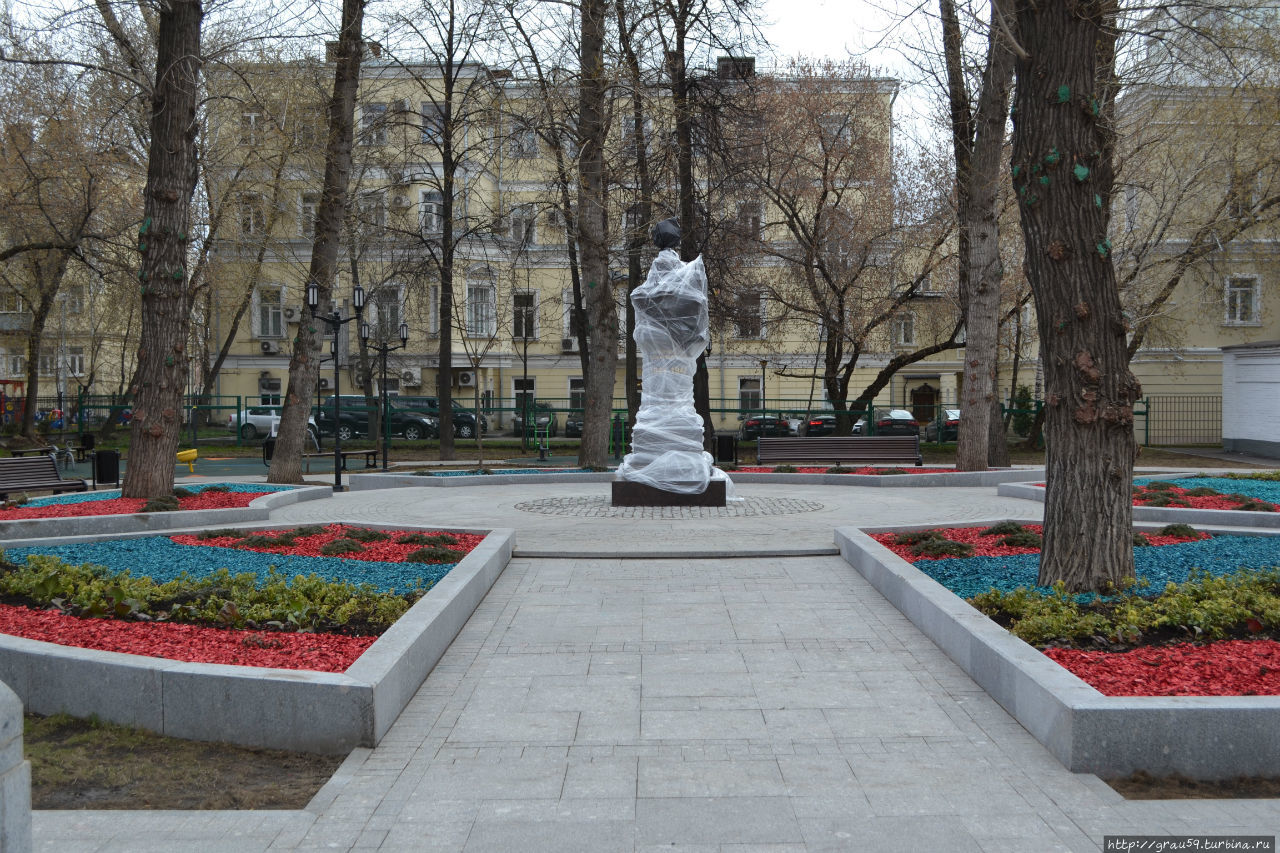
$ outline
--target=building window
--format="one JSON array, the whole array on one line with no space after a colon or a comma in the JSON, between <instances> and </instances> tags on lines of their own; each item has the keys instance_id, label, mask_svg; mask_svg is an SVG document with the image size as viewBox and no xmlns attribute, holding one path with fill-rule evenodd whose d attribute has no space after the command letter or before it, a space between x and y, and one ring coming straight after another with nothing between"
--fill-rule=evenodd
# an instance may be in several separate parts
<instances>
[{"instance_id":1,"label":"building window","mask_svg":"<svg viewBox=\"0 0 1280 853\"><path fill-rule=\"evenodd\" d=\"M79 346L71 346L66 348L66 357L65 364L67 374L73 376L82 376L85 372L85 356L83 347Z\"/></svg>"},{"instance_id":2,"label":"building window","mask_svg":"<svg viewBox=\"0 0 1280 853\"><path fill-rule=\"evenodd\" d=\"M513 208L509 215L509 235L511 240L517 244L522 246L533 245L536 241L536 218L535 211L532 205L520 205Z\"/></svg>"},{"instance_id":3,"label":"building window","mask_svg":"<svg viewBox=\"0 0 1280 853\"><path fill-rule=\"evenodd\" d=\"M533 158L538 156L538 136L536 130L528 124L518 120L512 128L509 146L512 157L521 158Z\"/></svg>"},{"instance_id":4,"label":"building window","mask_svg":"<svg viewBox=\"0 0 1280 853\"><path fill-rule=\"evenodd\" d=\"M442 142L446 123L445 106L434 102L424 101L421 105L422 130L421 141L425 143L438 144Z\"/></svg>"},{"instance_id":5,"label":"building window","mask_svg":"<svg viewBox=\"0 0 1280 853\"><path fill-rule=\"evenodd\" d=\"M495 286L490 283L470 283L467 289L466 318L466 330L469 337L486 337L494 334L495 320Z\"/></svg>"},{"instance_id":6,"label":"building window","mask_svg":"<svg viewBox=\"0 0 1280 853\"><path fill-rule=\"evenodd\" d=\"M1229 190L1228 207L1228 212L1231 217L1237 219L1250 218L1253 210L1259 203L1261 194L1261 173L1245 174L1236 173L1232 178Z\"/></svg>"},{"instance_id":7,"label":"building window","mask_svg":"<svg viewBox=\"0 0 1280 853\"><path fill-rule=\"evenodd\" d=\"M304 237L314 237L315 233L320 196L316 193L303 193L300 197L298 228L298 235Z\"/></svg>"},{"instance_id":8,"label":"building window","mask_svg":"<svg viewBox=\"0 0 1280 853\"><path fill-rule=\"evenodd\" d=\"M1227 279L1225 287L1225 325L1260 325L1260 282L1256 276L1235 276Z\"/></svg>"},{"instance_id":9,"label":"building window","mask_svg":"<svg viewBox=\"0 0 1280 853\"><path fill-rule=\"evenodd\" d=\"M585 382L583 378L577 377L569 378L568 396L570 409L581 411L585 408Z\"/></svg>"},{"instance_id":10,"label":"building window","mask_svg":"<svg viewBox=\"0 0 1280 853\"><path fill-rule=\"evenodd\" d=\"M385 145L387 141L387 125L386 121L388 108L386 103L368 103L361 106L361 132L359 141L361 145L374 146Z\"/></svg>"},{"instance_id":11,"label":"building window","mask_svg":"<svg viewBox=\"0 0 1280 853\"><path fill-rule=\"evenodd\" d=\"M421 229L424 234L433 234L443 232L443 196L440 192L428 191L421 192L419 212Z\"/></svg>"},{"instance_id":12,"label":"building window","mask_svg":"<svg viewBox=\"0 0 1280 853\"><path fill-rule=\"evenodd\" d=\"M358 198L358 216L361 227L368 233L378 233L385 229L386 223L386 194L380 191L363 192Z\"/></svg>"},{"instance_id":13,"label":"building window","mask_svg":"<svg viewBox=\"0 0 1280 853\"><path fill-rule=\"evenodd\" d=\"M261 197L252 193L245 193L240 195L238 200L240 229L242 235L258 235L265 232L265 213Z\"/></svg>"},{"instance_id":14,"label":"building window","mask_svg":"<svg viewBox=\"0 0 1280 853\"><path fill-rule=\"evenodd\" d=\"M262 286L257 289L258 316L258 337L263 338L282 338L284 334L283 310L283 291L282 287Z\"/></svg>"},{"instance_id":15,"label":"building window","mask_svg":"<svg viewBox=\"0 0 1280 853\"><path fill-rule=\"evenodd\" d=\"M739 377L739 408L742 413L759 412L763 404L761 397L761 379L757 377Z\"/></svg>"},{"instance_id":16,"label":"building window","mask_svg":"<svg viewBox=\"0 0 1280 853\"><path fill-rule=\"evenodd\" d=\"M517 412L524 412L526 406L533 407L536 397L536 377L515 377L513 381L513 404Z\"/></svg>"},{"instance_id":17,"label":"building window","mask_svg":"<svg viewBox=\"0 0 1280 853\"><path fill-rule=\"evenodd\" d=\"M5 290L0 292L0 313L23 313L24 309L22 297L16 290Z\"/></svg>"},{"instance_id":18,"label":"building window","mask_svg":"<svg viewBox=\"0 0 1280 853\"><path fill-rule=\"evenodd\" d=\"M256 145L260 143L265 124L265 114L259 110L251 110L240 113L239 145Z\"/></svg>"},{"instance_id":19,"label":"building window","mask_svg":"<svg viewBox=\"0 0 1280 853\"><path fill-rule=\"evenodd\" d=\"M389 342L399 338L399 327L402 320L401 301L401 295L398 287L390 286L385 286L375 292L373 296L373 303L376 316L376 329L375 333L379 341Z\"/></svg>"},{"instance_id":20,"label":"building window","mask_svg":"<svg viewBox=\"0 0 1280 853\"><path fill-rule=\"evenodd\" d=\"M531 292L518 292L513 294L513 327L512 335L514 339L534 339L538 338L536 316L536 294Z\"/></svg>"},{"instance_id":21,"label":"building window","mask_svg":"<svg viewBox=\"0 0 1280 853\"><path fill-rule=\"evenodd\" d=\"M574 305L573 293L571 289L565 289L562 293L563 315L564 319L563 330L563 337L574 340L573 349L577 348L576 343L580 333L585 331L585 310Z\"/></svg>"},{"instance_id":22,"label":"building window","mask_svg":"<svg viewBox=\"0 0 1280 853\"><path fill-rule=\"evenodd\" d=\"M899 315L892 320L892 337L894 345L903 346L915 345L914 315L910 313L904 313Z\"/></svg>"},{"instance_id":23,"label":"building window","mask_svg":"<svg viewBox=\"0 0 1280 853\"><path fill-rule=\"evenodd\" d=\"M42 349L39 354L39 359L38 370L40 375L45 376L52 376L57 374L58 359L56 351L49 349Z\"/></svg>"},{"instance_id":24,"label":"building window","mask_svg":"<svg viewBox=\"0 0 1280 853\"><path fill-rule=\"evenodd\" d=\"M737 214L738 227L741 234L749 240L757 241L761 239L763 226L762 205L757 202L745 202L738 205Z\"/></svg>"},{"instance_id":25,"label":"building window","mask_svg":"<svg viewBox=\"0 0 1280 853\"><path fill-rule=\"evenodd\" d=\"M427 312L426 323L428 335L434 337L439 335L440 290L439 285L428 285L427 292Z\"/></svg>"},{"instance_id":26,"label":"building window","mask_svg":"<svg viewBox=\"0 0 1280 853\"><path fill-rule=\"evenodd\" d=\"M5 366L10 376L23 376L26 372L26 366L25 355L18 353L9 353L5 358Z\"/></svg>"},{"instance_id":27,"label":"building window","mask_svg":"<svg viewBox=\"0 0 1280 853\"><path fill-rule=\"evenodd\" d=\"M735 329L735 337L757 339L764 337L764 298L760 292L740 294L735 301L733 318Z\"/></svg>"}]
</instances>

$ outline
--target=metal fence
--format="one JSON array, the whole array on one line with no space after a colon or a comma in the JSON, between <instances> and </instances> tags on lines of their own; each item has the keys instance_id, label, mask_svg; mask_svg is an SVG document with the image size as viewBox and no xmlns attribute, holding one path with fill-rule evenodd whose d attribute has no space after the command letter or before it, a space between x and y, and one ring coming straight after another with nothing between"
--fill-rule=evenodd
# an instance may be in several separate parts
<instances>
[{"instance_id":1,"label":"metal fence","mask_svg":"<svg viewBox=\"0 0 1280 853\"><path fill-rule=\"evenodd\" d=\"M1222 399L1220 395L1151 395L1145 399L1146 407L1145 428L1142 434L1142 444L1157 446L1201 445L1220 445L1222 440Z\"/></svg>"}]
</instances>

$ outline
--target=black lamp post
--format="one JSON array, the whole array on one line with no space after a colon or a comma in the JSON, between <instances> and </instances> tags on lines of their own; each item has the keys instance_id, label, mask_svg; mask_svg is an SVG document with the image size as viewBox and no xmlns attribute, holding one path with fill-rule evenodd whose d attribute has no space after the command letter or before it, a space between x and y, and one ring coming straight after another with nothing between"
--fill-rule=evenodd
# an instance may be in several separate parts
<instances>
[{"instance_id":1,"label":"black lamp post","mask_svg":"<svg viewBox=\"0 0 1280 853\"><path fill-rule=\"evenodd\" d=\"M400 344L395 346L382 342L375 344L370 343L371 329L368 323L362 321L359 327L361 340L366 348L379 354L381 371L380 390L382 437L382 470L388 470L389 466L390 432L387 391L387 356L389 352L405 348L409 335L409 329L406 322L402 322L399 327Z\"/></svg>"},{"instance_id":2,"label":"black lamp post","mask_svg":"<svg viewBox=\"0 0 1280 853\"><path fill-rule=\"evenodd\" d=\"M344 324L361 318L365 302L365 291L358 283L353 289L352 302L356 314L342 319L336 303L331 305L331 311L327 314L318 312L320 299L318 283L310 279L306 286L305 297L307 306L313 318L322 320L333 332L331 351L334 363L334 436L335 440L334 453L334 492L343 492L341 475L342 467L340 420L341 403L340 388L340 364L338 354L338 331Z\"/></svg>"}]
</instances>

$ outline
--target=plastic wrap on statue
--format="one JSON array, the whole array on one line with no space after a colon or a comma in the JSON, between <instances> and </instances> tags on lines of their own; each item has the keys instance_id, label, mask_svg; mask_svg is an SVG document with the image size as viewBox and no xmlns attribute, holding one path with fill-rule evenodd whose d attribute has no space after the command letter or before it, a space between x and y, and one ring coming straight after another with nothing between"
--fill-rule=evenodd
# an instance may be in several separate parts
<instances>
[{"instance_id":1,"label":"plastic wrap on statue","mask_svg":"<svg viewBox=\"0 0 1280 853\"><path fill-rule=\"evenodd\" d=\"M709 342L706 278L701 257L684 264L673 249L662 250L654 261L645 282L630 296L636 315L634 338L643 359L642 400L633 431L631 450L618 468L617 479L645 484L664 491L687 494L703 493L712 478L728 478L713 466L713 457L703 450L703 422L693 406L693 381L697 357Z\"/></svg>"}]
</instances>

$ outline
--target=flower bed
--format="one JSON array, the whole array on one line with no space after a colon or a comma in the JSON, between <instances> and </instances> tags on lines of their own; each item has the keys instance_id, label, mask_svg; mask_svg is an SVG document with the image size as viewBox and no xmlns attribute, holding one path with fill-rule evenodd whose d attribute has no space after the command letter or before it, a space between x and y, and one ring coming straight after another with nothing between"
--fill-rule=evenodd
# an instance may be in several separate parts
<instances>
[{"instance_id":1,"label":"flower bed","mask_svg":"<svg viewBox=\"0 0 1280 853\"><path fill-rule=\"evenodd\" d=\"M70 645L201 662L344 671L377 636L484 539L481 535L413 531L380 531L340 524L249 533L226 530L78 544L10 548L3 555L14 564L3 568L0 585L9 603L51 608L8 607L0 619L0 632Z\"/></svg>"},{"instance_id":2,"label":"flower bed","mask_svg":"<svg viewBox=\"0 0 1280 853\"><path fill-rule=\"evenodd\" d=\"M421 471L413 473L420 476L447 477L472 476L505 475L553 474L590 472L590 468L503 468L499 469L469 469L438 471Z\"/></svg>"},{"instance_id":3,"label":"flower bed","mask_svg":"<svg viewBox=\"0 0 1280 853\"><path fill-rule=\"evenodd\" d=\"M1014 526L1000 525L1001 529L957 528L872 535L881 543L1024 639L1046 650L1049 656L1107 695L1268 695L1280 693L1275 647L1257 643L1275 643L1280 621L1280 542L1270 537L1219 536L1211 538L1178 526L1144 536L1134 551L1138 586L1110 596L1072 595L1036 585L1040 550L1028 540L1042 532L1038 526L1022 527L1016 544L1005 544ZM1181 642L1189 637L1204 639L1231 637L1232 645ZM1072 643L1103 647L1092 650L1051 648Z\"/></svg>"},{"instance_id":4,"label":"flower bed","mask_svg":"<svg viewBox=\"0 0 1280 853\"><path fill-rule=\"evenodd\" d=\"M140 513L147 502L146 498L121 498L119 490L87 492L46 497L32 499L21 505L0 507L0 521L45 518L59 518ZM226 483L184 487L183 491L191 494L178 497L178 511L244 507L261 495L290 490L290 486L271 486L254 484Z\"/></svg>"},{"instance_id":5,"label":"flower bed","mask_svg":"<svg viewBox=\"0 0 1280 853\"><path fill-rule=\"evenodd\" d=\"M819 474L848 474L885 476L907 474L923 474L958 473L952 468L936 468L912 467L908 468L894 467L869 467L847 468L840 465L836 471L830 466L809 466L799 467L789 466L784 473ZM779 473L776 466L739 466L729 473Z\"/></svg>"}]
</instances>

